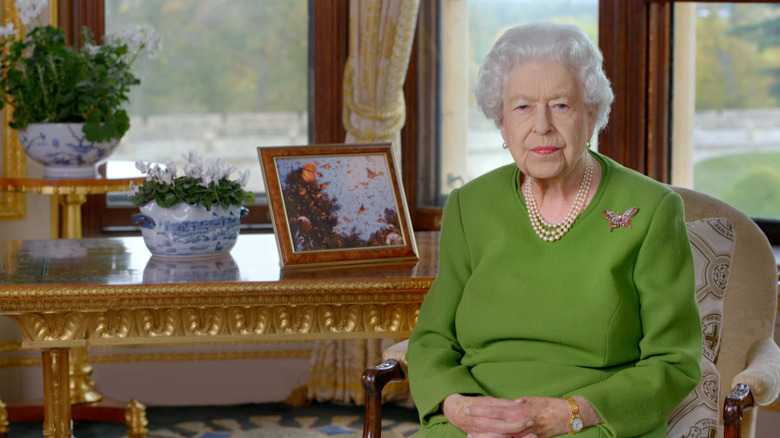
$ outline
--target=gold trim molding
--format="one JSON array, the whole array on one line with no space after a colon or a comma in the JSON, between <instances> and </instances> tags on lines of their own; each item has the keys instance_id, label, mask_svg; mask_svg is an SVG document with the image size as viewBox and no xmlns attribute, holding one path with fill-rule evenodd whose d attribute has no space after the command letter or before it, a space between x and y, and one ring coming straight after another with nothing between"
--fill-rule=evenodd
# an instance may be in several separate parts
<instances>
[{"instance_id":1,"label":"gold trim molding","mask_svg":"<svg viewBox=\"0 0 780 438\"><path fill-rule=\"evenodd\" d=\"M260 345L281 345L304 344L313 342L309 340L283 340L267 341L261 338L256 339L242 339L237 341L229 342L222 340L216 340L197 342L198 347L220 346L218 347L237 346ZM130 349L138 347L131 345L94 345L95 349ZM188 346L184 342L175 342L167 343L161 342L153 344L155 348L177 347ZM21 341L16 341L20 347L16 350L21 350Z\"/></svg>"},{"instance_id":2,"label":"gold trim molding","mask_svg":"<svg viewBox=\"0 0 780 438\"><path fill-rule=\"evenodd\" d=\"M361 280L336 281L324 283L308 280L291 280L279 282L213 283L193 285L170 284L108 285L84 287L34 285L3 288L0 292L4 314L14 320L21 329L23 348L66 348L83 346L149 344L170 342L193 344L218 340L227 342L258 339L266 341L292 340L403 337L411 333L430 281L414 279L382 280Z\"/></svg>"},{"instance_id":3,"label":"gold trim molding","mask_svg":"<svg viewBox=\"0 0 780 438\"><path fill-rule=\"evenodd\" d=\"M157 342L180 341L184 343L212 342L216 338L230 341L261 336L265 339L297 339L401 337L410 335L419 311L419 303L395 304L364 304L276 305L169 308L145 307L99 312L81 312L77 311L28 313L9 315L21 328L23 348L41 348L131 344L153 344Z\"/></svg>"},{"instance_id":4,"label":"gold trim molding","mask_svg":"<svg viewBox=\"0 0 780 438\"><path fill-rule=\"evenodd\" d=\"M20 341L16 340L9 340L0 342L0 353L11 352L19 351L21 349L21 345Z\"/></svg>"},{"instance_id":5,"label":"gold trim molding","mask_svg":"<svg viewBox=\"0 0 780 438\"><path fill-rule=\"evenodd\" d=\"M40 357L18 357L16 358L10 358L0 359L0 369L7 368L18 367L41 366L42 362Z\"/></svg>"},{"instance_id":6,"label":"gold trim molding","mask_svg":"<svg viewBox=\"0 0 780 438\"><path fill-rule=\"evenodd\" d=\"M114 353L90 355L90 363L103 363L158 362L182 362L275 359L290 359L309 358L312 352L311 348L300 348L298 349L221 351L208 352L158 353L149 352L137 353ZM296 340L290 340L270 341L254 339L241 339L231 342L214 340L198 342L197 345L204 347L214 346L285 345L300 344L312 341ZM10 357L0 358L0 369L15 367L42 366L40 356L33 357ZM17 353L23 350L21 340L0 341L0 353ZM185 342L159 342L153 346L162 348L184 346ZM95 345L99 349L121 349L137 347L132 345Z\"/></svg>"},{"instance_id":7,"label":"gold trim molding","mask_svg":"<svg viewBox=\"0 0 780 438\"><path fill-rule=\"evenodd\" d=\"M7 105L3 111L3 137L2 172L1 176L9 178L22 178L26 175L25 156L15 131L8 126L13 111ZM26 199L24 194L14 193L0 193L0 220L21 220L25 218L26 210ZM0 4L2 11L2 24L13 23L16 28L20 30L19 34L23 36L23 27L14 4L14 0L3 0Z\"/></svg>"},{"instance_id":8,"label":"gold trim molding","mask_svg":"<svg viewBox=\"0 0 780 438\"><path fill-rule=\"evenodd\" d=\"M312 349L300 349L290 350L243 351L192 352L180 353L146 353L112 354L90 355L89 360L90 364L135 363L158 362L194 362L217 361L289 359L309 359L312 353ZM41 367L41 357L14 357L0 359L0 369L15 367Z\"/></svg>"},{"instance_id":9,"label":"gold trim molding","mask_svg":"<svg viewBox=\"0 0 780 438\"><path fill-rule=\"evenodd\" d=\"M308 359L312 353L312 349L304 349L300 350L284 350L217 352L189 353L151 353L129 354L92 355L88 358L91 364L124 363L153 362L191 362L214 361L248 360L267 359Z\"/></svg>"},{"instance_id":10,"label":"gold trim molding","mask_svg":"<svg viewBox=\"0 0 780 438\"><path fill-rule=\"evenodd\" d=\"M291 304L324 303L343 304L377 302L421 302L433 280L404 279L384 280L345 280L324 283L304 280L276 282L212 283L197 284L197 293L192 285L182 284L99 285L81 286L55 285L48 287L44 285L3 287L0 291L0 299L14 299L3 304L3 314L40 309L50 311L74 309L89 310L101 310L110 304L112 308L142 307L147 303L167 307L178 307L196 304L207 305ZM364 291L378 291L369 293Z\"/></svg>"}]
</instances>

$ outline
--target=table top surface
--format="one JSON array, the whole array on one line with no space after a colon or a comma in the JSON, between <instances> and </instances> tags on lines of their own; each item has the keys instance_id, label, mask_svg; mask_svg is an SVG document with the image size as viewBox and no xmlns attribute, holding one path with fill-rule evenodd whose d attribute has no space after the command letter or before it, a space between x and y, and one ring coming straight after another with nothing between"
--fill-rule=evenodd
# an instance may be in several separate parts
<instances>
[{"instance_id":1,"label":"table top surface","mask_svg":"<svg viewBox=\"0 0 780 438\"><path fill-rule=\"evenodd\" d=\"M0 191L7 192L14 192L47 194L51 195L84 194L102 194L114 191L124 191L129 189L131 183L139 185L143 183L146 178L129 178L111 179L97 178L75 179L42 179L20 178L8 178L0 177Z\"/></svg>"},{"instance_id":2,"label":"table top surface","mask_svg":"<svg viewBox=\"0 0 780 438\"><path fill-rule=\"evenodd\" d=\"M438 259L438 232L425 232L415 234L420 261L411 263L357 265L327 268L284 270L280 268L277 245L274 234L241 234L236 245L227 255L185 259L159 258L150 254L141 237L40 240L0 240L0 298L18 297L20 290L44 292L52 287L78 289L90 287L101 287L106 290L114 287L199 284L274 283L316 282L373 281L384 279L432 281L436 274Z\"/></svg>"},{"instance_id":3,"label":"table top surface","mask_svg":"<svg viewBox=\"0 0 780 438\"><path fill-rule=\"evenodd\" d=\"M0 240L0 314L10 316L20 326L23 348L68 348L99 345L145 345L153 343L233 341L242 342L248 338L268 340L344 339L370 337L405 337L411 333L422 301L436 274L439 233L417 233L416 238L420 260L416 262L289 270L280 267L276 240L274 234L242 234L229 255L179 260L152 256L141 237L41 240Z\"/></svg>"}]
</instances>

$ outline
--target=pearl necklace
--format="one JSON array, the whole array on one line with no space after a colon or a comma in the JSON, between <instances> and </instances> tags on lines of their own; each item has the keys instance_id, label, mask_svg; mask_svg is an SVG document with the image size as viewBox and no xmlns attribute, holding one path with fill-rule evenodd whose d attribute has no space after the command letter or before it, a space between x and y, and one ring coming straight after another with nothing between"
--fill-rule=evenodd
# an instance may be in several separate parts
<instances>
[{"instance_id":1,"label":"pearl necklace","mask_svg":"<svg viewBox=\"0 0 780 438\"><path fill-rule=\"evenodd\" d=\"M579 216L584 206L590 189L593 171L593 162L588 154L585 172L580 187L573 203L566 217L560 222L556 224L551 224L545 221L538 212L538 208L533 193L532 186L533 182L529 176L527 183L523 187L522 192L526 202L530 221L533 228L538 237L547 242L555 242L565 235Z\"/></svg>"}]
</instances>

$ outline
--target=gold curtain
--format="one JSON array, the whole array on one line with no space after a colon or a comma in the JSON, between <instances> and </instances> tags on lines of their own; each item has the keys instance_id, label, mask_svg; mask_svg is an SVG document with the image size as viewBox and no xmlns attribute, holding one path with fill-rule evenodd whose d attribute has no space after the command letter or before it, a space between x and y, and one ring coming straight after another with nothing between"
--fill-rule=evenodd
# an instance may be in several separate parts
<instances>
[{"instance_id":1,"label":"gold curtain","mask_svg":"<svg viewBox=\"0 0 780 438\"><path fill-rule=\"evenodd\" d=\"M331 340L319 342L311 357L307 387L307 400L326 401L349 404L361 405L365 403L364 392L361 385L361 377L366 367L378 365L382 362L382 352L398 341L390 339L363 339L361 340ZM391 383L386 386L382 394L384 402L403 402L409 399L408 383L402 383Z\"/></svg>"},{"instance_id":2,"label":"gold curtain","mask_svg":"<svg viewBox=\"0 0 780 438\"><path fill-rule=\"evenodd\" d=\"M406 112L403 90L417 19L419 0L350 0L349 49L343 84L343 123L347 132L346 143L392 142L397 156L400 156L400 132L405 122Z\"/></svg>"},{"instance_id":3,"label":"gold curtain","mask_svg":"<svg viewBox=\"0 0 780 438\"><path fill-rule=\"evenodd\" d=\"M349 49L343 84L343 123L347 132L346 143L392 142L396 157L400 157L400 132L405 122L406 114L403 90L419 8L419 0L350 0ZM364 396L361 385L361 376L366 367L381 364L382 351L397 341L388 339L370 339L366 340L336 340L320 342L312 354L307 387L307 399L364 405ZM382 394L386 401L401 401L408 399L408 386L391 383Z\"/></svg>"}]
</instances>

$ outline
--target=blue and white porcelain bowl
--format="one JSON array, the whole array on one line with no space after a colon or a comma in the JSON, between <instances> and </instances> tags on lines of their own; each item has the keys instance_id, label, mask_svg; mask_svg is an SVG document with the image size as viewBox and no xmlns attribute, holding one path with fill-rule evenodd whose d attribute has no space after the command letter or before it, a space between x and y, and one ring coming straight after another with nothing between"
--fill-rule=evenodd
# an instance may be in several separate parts
<instances>
[{"instance_id":1,"label":"blue and white porcelain bowl","mask_svg":"<svg viewBox=\"0 0 780 438\"><path fill-rule=\"evenodd\" d=\"M119 143L119 139L103 142L92 142L88 140L83 132L83 123L30 123L25 129L17 131L22 148L34 160L45 166L45 177L54 179L69 178L96 178L96 166L107 159Z\"/></svg>"},{"instance_id":2,"label":"blue and white porcelain bowl","mask_svg":"<svg viewBox=\"0 0 780 438\"><path fill-rule=\"evenodd\" d=\"M139 208L142 213L133 217L133 223L141 225L144 241L153 256L174 258L183 257L200 257L226 254L233 248L239 235L241 218L248 212L247 208L232 206L226 209L215 205L209 211L204 206L179 203L169 207L161 207L153 201Z\"/></svg>"}]
</instances>

